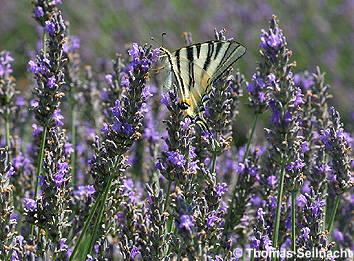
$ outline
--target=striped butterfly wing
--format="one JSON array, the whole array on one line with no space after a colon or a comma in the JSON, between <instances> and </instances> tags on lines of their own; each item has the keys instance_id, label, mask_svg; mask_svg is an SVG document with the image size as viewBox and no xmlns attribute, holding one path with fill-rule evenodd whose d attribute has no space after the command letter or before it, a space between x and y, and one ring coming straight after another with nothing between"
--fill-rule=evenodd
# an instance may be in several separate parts
<instances>
[{"instance_id":1,"label":"striped butterfly wing","mask_svg":"<svg viewBox=\"0 0 354 261\"><path fill-rule=\"evenodd\" d=\"M245 47L238 43L233 41L223 41L217 40L191 45L180 49L172 53L166 52L167 58L177 83L177 92L181 109L185 110L186 114L194 118L199 115L202 119L200 112L204 110L203 104L211 88L211 84L229 68L245 53L246 49Z\"/></svg>"}]
</instances>

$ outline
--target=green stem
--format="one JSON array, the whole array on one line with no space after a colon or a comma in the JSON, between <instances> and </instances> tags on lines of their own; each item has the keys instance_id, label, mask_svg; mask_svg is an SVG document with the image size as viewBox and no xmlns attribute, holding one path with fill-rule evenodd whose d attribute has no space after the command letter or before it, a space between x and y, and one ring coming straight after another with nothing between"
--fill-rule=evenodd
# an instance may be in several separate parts
<instances>
[{"instance_id":1,"label":"green stem","mask_svg":"<svg viewBox=\"0 0 354 261\"><path fill-rule=\"evenodd\" d=\"M35 180L35 189L34 200L38 199L37 198L38 189L39 177L42 171L42 165L43 161L45 144L46 140L47 132L47 126L43 126L43 130L42 134L40 152L39 157L37 163L37 170ZM47 37L45 28L43 28L42 40L43 48L42 47L43 54L46 54L46 43ZM35 225L31 224L30 229L30 235L33 236L34 234L34 226Z\"/></svg>"},{"instance_id":2,"label":"green stem","mask_svg":"<svg viewBox=\"0 0 354 261\"><path fill-rule=\"evenodd\" d=\"M5 129L6 141L6 145L10 151L10 126L8 117L6 117L4 118L5 122ZM9 155L11 154L9 151Z\"/></svg>"},{"instance_id":3,"label":"green stem","mask_svg":"<svg viewBox=\"0 0 354 261\"><path fill-rule=\"evenodd\" d=\"M254 250L256 249L252 249L250 253L250 261L254 261Z\"/></svg>"},{"instance_id":4,"label":"green stem","mask_svg":"<svg viewBox=\"0 0 354 261\"><path fill-rule=\"evenodd\" d=\"M281 215L281 211L283 192L284 188L285 172L285 167L283 162L282 165L280 177L280 181L278 187L277 203L276 212L274 229L273 236L273 246L277 249L279 246L279 241L278 243L279 237L280 219Z\"/></svg>"},{"instance_id":5,"label":"green stem","mask_svg":"<svg viewBox=\"0 0 354 261\"><path fill-rule=\"evenodd\" d=\"M211 173L215 173L216 167L217 155L216 151L213 151L212 156L212 160Z\"/></svg>"},{"instance_id":6,"label":"green stem","mask_svg":"<svg viewBox=\"0 0 354 261\"><path fill-rule=\"evenodd\" d=\"M100 204L102 195L96 200L96 201L94 205L91 209L88 217L85 221L85 223L81 233L73 251L70 257L69 261L75 260L77 252L78 252L80 246L83 239L86 234L93 217L97 209Z\"/></svg>"},{"instance_id":7,"label":"green stem","mask_svg":"<svg viewBox=\"0 0 354 261\"><path fill-rule=\"evenodd\" d=\"M172 182L170 179L168 184L166 197L163 209L163 213L164 212L166 211L169 199L171 186Z\"/></svg>"},{"instance_id":8,"label":"green stem","mask_svg":"<svg viewBox=\"0 0 354 261\"><path fill-rule=\"evenodd\" d=\"M331 234L335 218L337 210L338 209L341 198L341 195L337 195L335 201L333 209L331 214L330 219L328 226L328 231L329 235Z\"/></svg>"},{"instance_id":9,"label":"green stem","mask_svg":"<svg viewBox=\"0 0 354 261\"><path fill-rule=\"evenodd\" d=\"M41 140L41 144L40 151L37 163L37 170L35 178L35 187L34 200L38 199L37 198L39 181L39 176L41 175L43 163L44 153L46 140L47 132L47 127L45 126L44 125ZM32 223L31 228L31 236L33 236L34 230L34 226Z\"/></svg>"},{"instance_id":10,"label":"green stem","mask_svg":"<svg viewBox=\"0 0 354 261\"><path fill-rule=\"evenodd\" d=\"M230 225L231 219L231 217L233 213L233 208L236 198L236 192L238 185L238 178L232 192L232 198L230 206L228 210L226 222L227 222L225 227L227 231L230 228L231 224ZM250 145L254 135L256 127L258 121L259 115L260 114L256 113L255 116L250 134L249 135L247 143L245 152L243 158L243 163L248 156L250 148Z\"/></svg>"},{"instance_id":11,"label":"green stem","mask_svg":"<svg viewBox=\"0 0 354 261\"><path fill-rule=\"evenodd\" d=\"M76 128L75 124L76 120L76 107L75 104L72 108L71 117L71 134L72 138L71 142L73 147L73 152L71 155L71 173L73 180L73 184L75 185L77 184L76 169Z\"/></svg>"},{"instance_id":12,"label":"green stem","mask_svg":"<svg viewBox=\"0 0 354 261\"><path fill-rule=\"evenodd\" d=\"M243 157L243 161L247 158L249 153L250 147L251 142L255 131L258 120L258 118L259 114L257 113L256 112L252 127L251 132L248 139L245 152Z\"/></svg>"},{"instance_id":13,"label":"green stem","mask_svg":"<svg viewBox=\"0 0 354 261\"><path fill-rule=\"evenodd\" d=\"M327 196L326 197L326 203L323 210L324 216L323 214L323 219L322 230L324 231L326 230L326 226L329 212L328 214L329 207L328 209L329 199L327 193L328 189L328 185L327 182L324 183L324 188L323 195ZM327 155L324 155L324 160L323 158L324 163L326 163L328 162L328 158ZM326 181L327 179L327 175L325 175L324 180Z\"/></svg>"},{"instance_id":14,"label":"green stem","mask_svg":"<svg viewBox=\"0 0 354 261\"><path fill-rule=\"evenodd\" d=\"M46 48L47 48L46 44L47 36L45 28L43 28L42 40L43 42L43 48L42 48L44 55L46 52Z\"/></svg>"},{"instance_id":15,"label":"green stem","mask_svg":"<svg viewBox=\"0 0 354 261\"><path fill-rule=\"evenodd\" d=\"M292 234L292 250L295 254L296 250L296 198L297 192L295 191L293 191L291 195L292 199L291 203L292 215Z\"/></svg>"},{"instance_id":16,"label":"green stem","mask_svg":"<svg viewBox=\"0 0 354 261\"><path fill-rule=\"evenodd\" d=\"M93 232L89 246L89 247L86 254L89 254L91 251L95 242L97 237L97 233L102 221L102 218L104 213L105 207L105 203L108 197L111 186L113 179L114 176L112 175L109 179L105 189L104 192L103 196L101 200L101 204L99 206L99 214L97 220L96 220ZM86 258L86 255L85 256Z\"/></svg>"}]
</instances>

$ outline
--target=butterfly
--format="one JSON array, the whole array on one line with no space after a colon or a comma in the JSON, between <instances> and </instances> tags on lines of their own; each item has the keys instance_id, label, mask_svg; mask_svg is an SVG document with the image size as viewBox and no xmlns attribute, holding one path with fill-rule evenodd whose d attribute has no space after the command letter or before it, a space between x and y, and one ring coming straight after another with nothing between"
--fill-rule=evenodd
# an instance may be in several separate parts
<instances>
[{"instance_id":1,"label":"butterfly","mask_svg":"<svg viewBox=\"0 0 354 261\"><path fill-rule=\"evenodd\" d=\"M235 41L212 40L208 42L193 44L177 50L171 53L166 49L160 46L160 51L163 57L166 57L169 73L165 87L169 88L173 85L178 97L178 107L183 110L185 115L190 117L205 126L205 121L202 114L205 110L205 104L209 98L208 95L210 93L213 82L216 80L236 62L241 57L246 53L246 47ZM173 84L173 78L174 80L176 84Z\"/></svg>"}]
</instances>

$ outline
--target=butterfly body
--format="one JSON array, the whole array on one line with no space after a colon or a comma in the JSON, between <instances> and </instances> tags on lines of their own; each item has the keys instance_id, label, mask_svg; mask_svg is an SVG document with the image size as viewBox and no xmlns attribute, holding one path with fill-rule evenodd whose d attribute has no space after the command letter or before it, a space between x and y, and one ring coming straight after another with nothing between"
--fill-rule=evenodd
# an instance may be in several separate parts
<instances>
[{"instance_id":1,"label":"butterfly body","mask_svg":"<svg viewBox=\"0 0 354 261\"><path fill-rule=\"evenodd\" d=\"M175 91L178 96L178 105L180 109L184 111L185 115L198 120L203 120L202 112L204 111L204 104L208 99L208 95L211 89L212 83L228 69L246 52L246 48L240 44L234 41L229 41L215 40L202 43L195 44L184 47L173 52L170 52L166 49L161 47L162 55L166 57L167 63L172 74L169 76L174 78L175 82Z\"/></svg>"}]
</instances>

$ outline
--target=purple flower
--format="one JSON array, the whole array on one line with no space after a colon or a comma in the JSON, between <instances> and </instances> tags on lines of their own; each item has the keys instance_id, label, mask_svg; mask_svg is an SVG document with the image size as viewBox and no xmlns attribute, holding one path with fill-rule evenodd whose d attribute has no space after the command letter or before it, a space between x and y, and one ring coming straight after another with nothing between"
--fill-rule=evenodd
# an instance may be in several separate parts
<instances>
[{"instance_id":1,"label":"purple flower","mask_svg":"<svg viewBox=\"0 0 354 261\"><path fill-rule=\"evenodd\" d=\"M116 100L115 103L115 107L112 108L112 112L113 116L117 117L121 117L122 116L121 111L121 105L119 100Z\"/></svg>"},{"instance_id":2,"label":"purple flower","mask_svg":"<svg viewBox=\"0 0 354 261\"><path fill-rule=\"evenodd\" d=\"M306 141L304 141L301 146L302 150L301 149L302 153L304 153L310 150L309 145L310 144Z\"/></svg>"},{"instance_id":3,"label":"purple flower","mask_svg":"<svg viewBox=\"0 0 354 261\"><path fill-rule=\"evenodd\" d=\"M237 173L242 174L244 174L246 169L246 168L245 164L240 162L240 164L239 162L236 168L237 169Z\"/></svg>"},{"instance_id":4,"label":"purple flower","mask_svg":"<svg viewBox=\"0 0 354 261\"><path fill-rule=\"evenodd\" d=\"M123 75L122 73L121 82L121 86L127 88L129 88L130 87L130 83L128 75L124 73Z\"/></svg>"},{"instance_id":5,"label":"purple flower","mask_svg":"<svg viewBox=\"0 0 354 261\"><path fill-rule=\"evenodd\" d=\"M197 173L198 168L199 170L198 162L199 164L199 160L194 161L190 162L189 167L191 173Z\"/></svg>"},{"instance_id":6,"label":"purple flower","mask_svg":"<svg viewBox=\"0 0 354 261\"><path fill-rule=\"evenodd\" d=\"M10 257L10 261L21 261L21 259L19 257L17 252L15 251L13 251L12 254L11 259Z\"/></svg>"},{"instance_id":7,"label":"purple flower","mask_svg":"<svg viewBox=\"0 0 354 261\"><path fill-rule=\"evenodd\" d=\"M279 50L280 48L284 43L283 36L281 32L278 28L274 28L276 29L270 29L268 33L264 30L262 30L261 38L260 47L264 49L268 52L272 53L275 51Z\"/></svg>"},{"instance_id":8,"label":"purple flower","mask_svg":"<svg viewBox=\"0 0 354 261\"><path fill-rule=\"evenodd\" d=\"M63 50L65 53L69 53L70 51L74 51L76 49L80 48L80 39L78 37L74 36L70 36L69 41L65 42L63 46Z\"/></svg>"},{"instance_id":9,"label":"purple flower","mask_svg":"<svg viewBox=\"0 0 354 261\"><path fill-rule=\"evenodd\" d=\"M138 60L139 58L140 52L139 47L137 43L133 43L132 46L132 48L128 50L128 53L131 57L132 55L134 60Z\"/></svg>"},{"instance_id":10,"label":"purple flower","mask_svg":"<svg viewBox=\"0 0 354 261\"><path fill-rule=\"evenodd\" d=\"M265 250L269 252L273 251L274 249L274 247L272 245L272 241L270 240L268 235L265 235L262 239L262 241L264 245Z\"/></svg>"},{"instance_id":11,"label":"purple flower","mask_svg":"<svg viewBox=\"0 0 354 261\"><path fill-rule=\"evenodd\" d=\"M276 80L276 76L272 73L270 73L267 77L269 82L272 83L274 83Z\"/></svg>"},{"instance_id":12,"label":"purple flower","mask_svg":"<svg viewBox=\"0 0 354 261\"><path fill-rule=\"evenodd\" d=\"M28 71L33 72L31 73L37 74L39 72L39 68L37 64L38 63L33 62L35 61L30 60L28 63L29 66Z\"/></svg>"},{"instance_id":13,"label":"purple flower","mask_svg":"<svg viewBox=\"0 0 354 261\"><path fill-rule=\"evenodd\" d=\"M216 211L214 209L210 215L208 215L207 220L207 225L208 227L212 227L215 226L217 221L219 221L219 219L216 215Z\"/></svg>"},{"instance_id":14,"label":"purple flower","mask_svg":"<svg viewBox=\"0 0 354 261\"><path fill-rule=\"evenodd\" d=\"M44 14L43 8L39 6L36 6L34 12L35 16L38 17L42 17Z\"/></svg>"},{"instance_id":15,"label":"purple flower","mask_svg":"<svg viewBox=\"0 0 354 261\"><path fill-rule=\"evenodd\" d=\"M9 179L15 174L15 170L14 169L12 165L6 173L6 177Z\"/></svg>"},{"instance_id":16,"label":"purple flower","mask_svg":"<svg viewBox=\"0 0 354 261\"><path fill-rule=\"evenodd\" d=\"M306 240L308 240L309 239L310 229L311 228L305 227L300 231L302 231L302 235L301 236Z\"/></svg>"},{"instance_id":17,"label":"purple flower","mask_svg":"<svg viewBox=\"0 0 354 261\"><path fill-rule=\"evenodd\" d=\"M328 177L328 179L332 182L337 182L337 175L333 174L330 174Z\"/></svg>"},{"instance_id":18,"label":"purple flower","mask_svg":"<svg viewBox=\"0 0 354 261\"><path fill-rule=\"evenodd\" d=\"M271 197L270 196L269 201L268 203L271 208L275 209L277 205L277 199L275 197Z\"/></svg>"},{"instance_id":19,"label":"purple flower","mask_svg":"<svg viewBox=\"0 0 354 261\"><path fill-rule=\"evenodd\" d=\"M261 103L265 102L266 100L266 96L264 92L259 92L258 94L258 98Z\"/></svg>"},{"instance_id":20,"label":"purple flower","mask_svg":"<svg viewBox=\"0 0 354 261\"><path fill-rule=\"evenodd\" d=\"M338 230L339 229L334 229L332 233L333 238L337 241L343 241L344 239L343 233Z\"/></svg>"},{"instance_id":21,"label":"purple flower","mask_svg":"<svg viewBox=\"0 0 354 261\"><path fill-rule=\"evenodd\" d=\"M49 78L48 77L47 85L50 89L51 88L55 87L56 83L56 80L54 76L53 76Z\"/></svg>"},{"instance_id":22,"label":"purple flower","mask_svg":"<svg viewBox=\"0 0 354 261\"><path fill-rule=\"evenodd\" d=\"M260 208L257 210L257 219L259 219L263 221L264 223L264 216L266 213L262 210L264 209Z\"/></svg>"},{"instance_id":23,"label":"purple flower","mask_svg":"<svg viewBox=\"0 0 354 261\"><path fill-rule=\"evenodd\" d=\"M105 74L105 79L106 83L110 85L113 84L113 76L111 74L107 74L106 76Z\"/></svg>"},{"instance_id":24,"label":"purple flower","mask_svg":"<svg viewBox=\"0 0 354 261\"><path fill-rule=\"evenodd\" d=\"M191 123L192 122L190 118L188 117L187 116L184 120L184 121L181 122L181 126L184 131L186 131Z\"/></svg>"},{"instance_id":25,"label":"purple flower","mask_svg":"<svg viewBox=\"0 0 354 261\"><path fill-rule=\"evenodd\" d=\"M315 200L310 206L310 208L312 212L315 216L319 216L322 212L322 207L326 206L324 205L326 204L322 201L319 201Z\"/></svg>"},{"instance_id":26,"label":"purple flower","mask_svg":"<svg viewBox=\"0 0 354 261\"><path fill-rule=\"evenodd\" d=\"M250 247L258 250L260 246L261 241L256 238L257 237L252 236L249 240L250 240Z\"/></svg>"},{"instance_id":27,"label":"purple flower","mask_svg":"<svg viewBox=\"0 0 354 261\"><path fill-rule=\"evenodd\" d=\"M256 90L256 86L251 82L250 84L249 82L246 88L246 90L250 92L251 94L255 94Z\"/></svg>"},{"instance_id":28,"label":"purple flower","mask_svg":"<svg viewBox=\"0 0 354 261\"><path fill-rule=\"evenodd\" d=\"M155 164L155 168L161 171L164 170L164 166L161 161L159 161Z\"/></svg>"},{"instance_id":29,"label":"purple flower","mask_svg":"<svg viewBox=\"0 0 354 261\"><path fill-rule=\"evenodd\" d=\"M270 175L267 179L267 184L271 186L275 186L277 182L277 177L273 175L271 177Z\"/></svg>"},{"instance_id":30,"label":"purple flower","mask_svg":"<svg viewBox=\"0 0 354 261\"><path fill-rule=\"evenodd\" d=\"M52 35L53 33L54 35L55 29L55 25L49 21L46 21L45 24L45 29L48 33Z\"/></svg>"},{"instance_id":31,"label":"purple flower","mask_svg":"<svg viewBox=\"0 0 354 261\"><path fill-rule=\"evenodd\" d=\"M160 99L161 104L163 104L167 106L169 105L171 101L170 96L171 95L167 92L168 93L162 93Z\"/></svg>"},{"instance_id":32,"label":"purple flower","mask_svg":"<svg viewBox=\"0 0 354 261\"><path fill-rule=\"evenodd\" d=\"M330 129L324 129L326 130L321 130L320 133L321 133L320 138L321 142L322 141L326 148L329 148L330 147L329 143L330 145L330 140L331 136Z\"/></svg>"},{"instance_id":33,"label":"purple flower","mask_svg":"<svg viewBox=\"0 0 354 261\"><path fill-rule=\"evenodd\" d=\"M26 104L25 100L23 96L17 96L16 99L16 105L20 107L25 105Z\"/></svg>"},{"instance_id":34,"label":"purple flower","mask_svg":"<svg viewBox=\"0 0 354 261\"><path fill-rule=\"evenodd\" d=\"M146 85L144 89L142 91L142 96L144 99L148 99L149 97L153 96L152 92L151 91L151 87L150 85Z\"/></svg>"},{"instance_id":35,"label":"purple flower","mask_svg":"<svg viewBox=\"0 0 354 261\"><path fill-rule=\"evenodd\" d=\"M107 135L109 131L109 129L108 124L104 122L103 124L103 128L100 129L101 133L106 134Z\"/></svg>"},{"instance_id":36,"label":"purple flower","mask_svg":"<svg viewBox=\"0 0 354 261\"><path fill-rule=\"evenodd\" d=\"M61 109L56 109L58 110L55 110L52 116L52 120L53 119L56 126L59 127L63 126L64 124L62 120L64 119L64 116L61 115Z\"/></svg>"},{"instance_id":37,"label":"purple flower","mask_svg":"<svg viewBox=\"0 0 354 261\"><path fill-rule=\"evenodd\" d=\"M61 238L60 241L60 249L58 250L66 252L68 249L68 245L65 244L67 240L66 238Z\"/></svg>"},{"instance_id":38,"label":"purple flower","mask_svg":"<svg viewBox=\"0 0 354 261\"><path fill-rule=\"evenodd\" d=\"M304 162L301 160L299 159L293 162L291 162L285 167L289 170L299 170L305 166Z\"/></svg>"},{"instance_id":39,"label":"purple flower","mask_svg":"<svg viewBox=\"0 0 354 261\"><path fill-rule=\"evenodd\" d=\"M10 216L10 220L13 220L17 222L19 219L19 215L15 214L17 213L12 213Z\"/></svg>"},{"instance_id":40,"label":"purple flower","mask_svg":"<svg viewBox=\"0 0 354 261\"><path fill-rule=\"evenodd\" d=\"M30 106L33 108L37 108L39 106L39 102L36 100L31 100L30 102Z\"/></svg>"},{"instance_id":41,"label":"purple flower","mask_svg":"<svg viewBox=\"0 0 354 261\"><path fill-rule=\"evenodd\" d=\"M292 114L288 111L286 111L285 114L284 120L286 123L290 123L292 119Z\"/></svg>"},{"instance_id":42,"label":"purple flower","mask_svg":"<svg viewBox=\"0 0 354 261\"><path fill-rule=\"evenodd\" d=\"M84 197L84 196L89 198L93 197L92 196L95 192L94 186L92 185L84 186L82 185L78 187L76 191L74 191L74 195L78 196L79 197Z\"/></svg>"},{"instance_id":43,"label":"purple flower","mask_svg":"<svg viewBox=\"0 0 354 261\"><path fill-rule=\"evenodd\" d=\"M219 184L216 188L216 192L217 196L221 198L224 194L227 190L228 192L228 188L226 183L221 183L223 184Z\"/></svg>"},{"instance_id":44,"label":"purple flower","mask_svg":"<svg viewBox=\"0 0 354 261\"><path fill-rule=\"evenodd\" d=\"M270 119L272 121L276 124L280 124L281 118L281 110L279 108L275 108L275 106L271 106L272 111L272 115Z\"/></svg>"},{"instance_id":45,"label":"purple flower","mask_svg":"<svg viewBox=\"0 0 354 261\"><path fill-rule=\"evenodd\" d=\"M172 151L170 152L166 152L168 153L167 162L169 162L179 167L183 167L184 164L185 166L186 161L183 155L178 153L179 152Z\"/></svg>"},{"instance_id":46,"label":"purple flower","mask_svg":"<svg viewBox=\"0 0 354 261\"><path fill-rule=\"evenodd\" d=\"M36 210L37 206L36 201L32 199L28 198L25 198L24 201L24 207L29 210L32 211Z\"/></svg>"},{"instance_id":47,"label":"purple flower","mask_svg":"<svg viewBox=\"0 0 354 261\"><path fill-rule=\"evenodd\" d=\"M64 175L68 172L69 166L70 165L66 162L64 162L60 163L59 161L58 166L58 170L59 174Z\"/></svg>"},{"instance_id":48,"label":"purple flower","mask_svg":"<svg viewBox=\"0 0 354 261\"><path fill-rule=\"evenodd\" d=\"M296 106L297 106L304 103L303 99L301 98L305 95L303 95L300 88L299 87L296 91L295 99L294 104Z\"/></svg>"},{"instance_id":49,"label":"purple flower","mask_svg":"<svg viewBox=\"0 0 354 261\"><path fill-rule=\"evenodd\" d=\"M140 253L137 247L135 246L134 245L131 251L131 256L133 260L134 260L136 256Z\"/></svg>"},{"instance_id":50,"label":"purple flower","mask_svg":"<svg viewBox=\"0 0 354 261\"><path fill-rule=\"evenodd\" d=\"M151 58L150 58L152 62L156 62L159 56L160 50L157 48L158 49L154 49L152 52Z\"/></svg>"},{"instance_id":51,"label":"purple flower","mask_svg":"<svg viewBox=\"0 0 354 261\"><path fill-rule=\"evenodd\" d=\"M95 193L95 189L93 185L88 185L87 188L87 196L89 197L93 197L91 196Z\"/></svg>"},{"instance_id":52,"label":"purple flower","mask_svg":"<svg viewBox=\"0 0 354 261\"><path fill-rule=\"evenodd\" d=\"M66 162L60 163L59 161L58 166L58 174L54 175L54 182L56 186L61 186L65 181L64 177L65 175L69 170L69 164Z\"/></svg>"},{"instance_id":53,"label":"purple flower","mask_svg":"<svg viewBox=\"0 0 354 261\"><path fill-rule=\"evenodd\" d=\"M252 196L254 197L251 197L250 201L253 205L258 206L262 205L264 202L261 197L257 196Z\"/></svg>"},{"instance_id":54,"label":"purple flower","mask_svg":"<svg viewBox=\"0 0 354 261\"><path fill-rule=\"evenodd\" d=\"M181 215L180 218L180 224L179 222L178 227L181 229L185 229L189 231L190 231L193 226L194 226L193 221L194 223L194 217L190 215Z\"/></svg>"},{"instance_id":55,"label":"purple flower","mask_svg":"<svg viewBox=\"0 0 354 261\"><path fill-rule=\"evenodd\" d=\"M258 167L256 166L253 166L249 167L249 174L253 177L257 177L258 171Z\"/></svg>"},{"instance_id":56,"label":"purple flower","mask_svg":"<svg viewBox=\"0 0 354 261\"><path fill-rule=\"evenodd\" d=\"M10 62L14 61L15 60L11 57L9 52L5 51L1 52L0 53L0 77L4 77L6 73L7 74L12 73L12 68Z\"/></svg>"},{"instance_id":57,"label":"purple flower","mask_svg":"<svg viewBox=\"0 0 354 261\"><path fill-rule=\"evenodd\" d=\"M300 207L304 207L307 203L307 200L305 196L301 194L299 194L296 199L296 205Z\"/></svg>"},{"instance_id":58,"label":"purple flower","mask_svg":"<svg viewBox=\"0 0 354 261\"><path fill-rule=\"evenodd\" d=\"M66 156L67 155L71 155L74 151L73 147L72 149L72 144L67 142L66 142L64 146Z\"/></svg>"},{"instance_id":59,"label":"purple flower","mask_svg":"<svg viewBox=\"0 0 354 261\"><path fill-rule=\"evenodd\" d=\"M124 129L124 133L128 134L126 135L130 135L134 132L133 129L133 125L128 123L124 123L123 127Z\"/></svg>"},{"instance_id":60,"label":"purple flower","mask_svg":"<svg viewBox=\"0 0 354 261\"><path fill-rule=\"evenodd\" d=\"M113 125L112 128L114 131L119 132L120 132L123 125L119 120L116 120Z\"/></svg>"}]
</instances>

